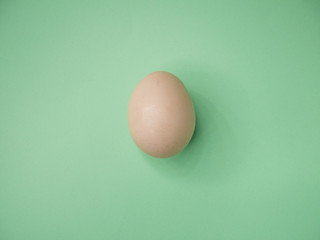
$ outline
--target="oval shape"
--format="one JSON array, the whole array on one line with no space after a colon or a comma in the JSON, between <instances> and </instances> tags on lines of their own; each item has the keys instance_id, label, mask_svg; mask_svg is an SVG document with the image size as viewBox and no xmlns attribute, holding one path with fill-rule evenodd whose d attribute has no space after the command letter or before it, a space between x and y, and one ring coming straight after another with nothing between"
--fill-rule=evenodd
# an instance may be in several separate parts
<instances>
[{"instance_id":1,"label":"oval shape","mask_svg":"<svg viewBox=\"0 0 320 240\"><path fill-rule=\"evenodd\" d=\"M165 158L175 155L184 149L191 139L195 128L195 113L193 104L188 92L183 83L175 76L168 72L162 71L158 71L150 74L143 78L136 87L133 92L130 99L128 109L128 123L131 136L138 147L144 152L154 157Z\"/></svg>"}]
</instances>

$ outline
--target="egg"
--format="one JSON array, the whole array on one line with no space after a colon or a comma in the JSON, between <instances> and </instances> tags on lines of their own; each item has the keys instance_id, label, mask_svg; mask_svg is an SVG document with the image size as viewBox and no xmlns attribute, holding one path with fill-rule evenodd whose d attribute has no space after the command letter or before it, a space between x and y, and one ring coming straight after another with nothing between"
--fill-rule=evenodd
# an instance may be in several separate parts
<instances>
[{"instance_id":1,"label":"egg","mask_svg":"<svg viewBox=\"0 0 320 240\"><path fill-rule=\"evenodd\" d=\"M138 83L131 96L128 107L128 123L130 133L136 145L144 152L154 157L161 158L167 158L177 154L187 146L191 139L194 132L196 119L193 103L189 94L183 83L174 75L168 72L162 71L156 71L146 76Z\"/></svg>"}]
</instances>

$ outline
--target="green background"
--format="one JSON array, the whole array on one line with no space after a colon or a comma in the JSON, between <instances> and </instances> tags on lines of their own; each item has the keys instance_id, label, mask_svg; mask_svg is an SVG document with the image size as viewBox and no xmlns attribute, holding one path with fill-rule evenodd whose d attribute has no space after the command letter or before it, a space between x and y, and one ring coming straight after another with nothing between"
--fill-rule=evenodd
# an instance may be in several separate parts
<instances>
[{"instance_id":1,"label":"green background","mask_svg":"<svg viewBox=\"0 0 320 240\"><path fill-rule=\"evenodd\" d=\"M320 2L316 0L270 1L53 1L18 1L0 0L0 240L110 239L227 240L277 240L289 239L320 240ZM194 137L189 146L180 154L170 159L154 159L143 154L132 141L127 126L127 107L131 92L143 76L157 70L165 70L177 75L185 84L194 102L197 115L197 125Z\"/></svg>"}]
</instances>

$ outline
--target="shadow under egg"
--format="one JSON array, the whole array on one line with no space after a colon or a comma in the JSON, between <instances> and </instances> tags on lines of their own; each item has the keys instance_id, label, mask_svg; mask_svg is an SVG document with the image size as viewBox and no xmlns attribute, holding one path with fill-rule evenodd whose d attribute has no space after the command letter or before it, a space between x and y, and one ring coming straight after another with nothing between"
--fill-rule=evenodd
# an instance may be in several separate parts
<instances>
[{"instance_id":1,"label":"shadow under egg","mask_svg":"<svg viewBox=\"0 0 320 240\"><path fill-rule=\"evenodd\" d=\"M236 140L232 128L228 123L220 110L211 102L210 97L202 93L190 90L189 93L193 102L196 114L196 127L192 139L183 151L172 157L163 159L155 158L140 151L146 163L155 171L165 177L176 179L188 179L194 182L210 183L223 176L235 166L239 160L235 156L239 156ZM199 84L206 84L206 81L214 80L206 74L195 73L191 74L189 72L184 75L183 73L178 76L182 79L187 78L197 77ZM201 83L199 79L203 80Z\"/></svg>"}]
</instances>

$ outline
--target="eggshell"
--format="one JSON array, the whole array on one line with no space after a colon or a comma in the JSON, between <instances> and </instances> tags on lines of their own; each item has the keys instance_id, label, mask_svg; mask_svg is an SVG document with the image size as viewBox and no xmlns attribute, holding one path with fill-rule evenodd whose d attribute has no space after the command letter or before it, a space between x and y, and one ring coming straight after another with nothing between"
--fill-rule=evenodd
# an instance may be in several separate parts
<instances>
[{"instance_id":1,"label":"eggshell","mask_svg":"<svg viewBox=\"0 0 320 240\"><path fill-rule=\"evenodd\" d=\"M136 87L133 92L130 99L128 109L128 122L130 133L134 141L139 148L146 153L154 157L165 158L175 155L184 149L191 139L195 128L195 113L193 104L188 92L183 83L174 75L168 72L162 71L158 71L150 74L143 78Z\"/></svg>"}]
</instances>

